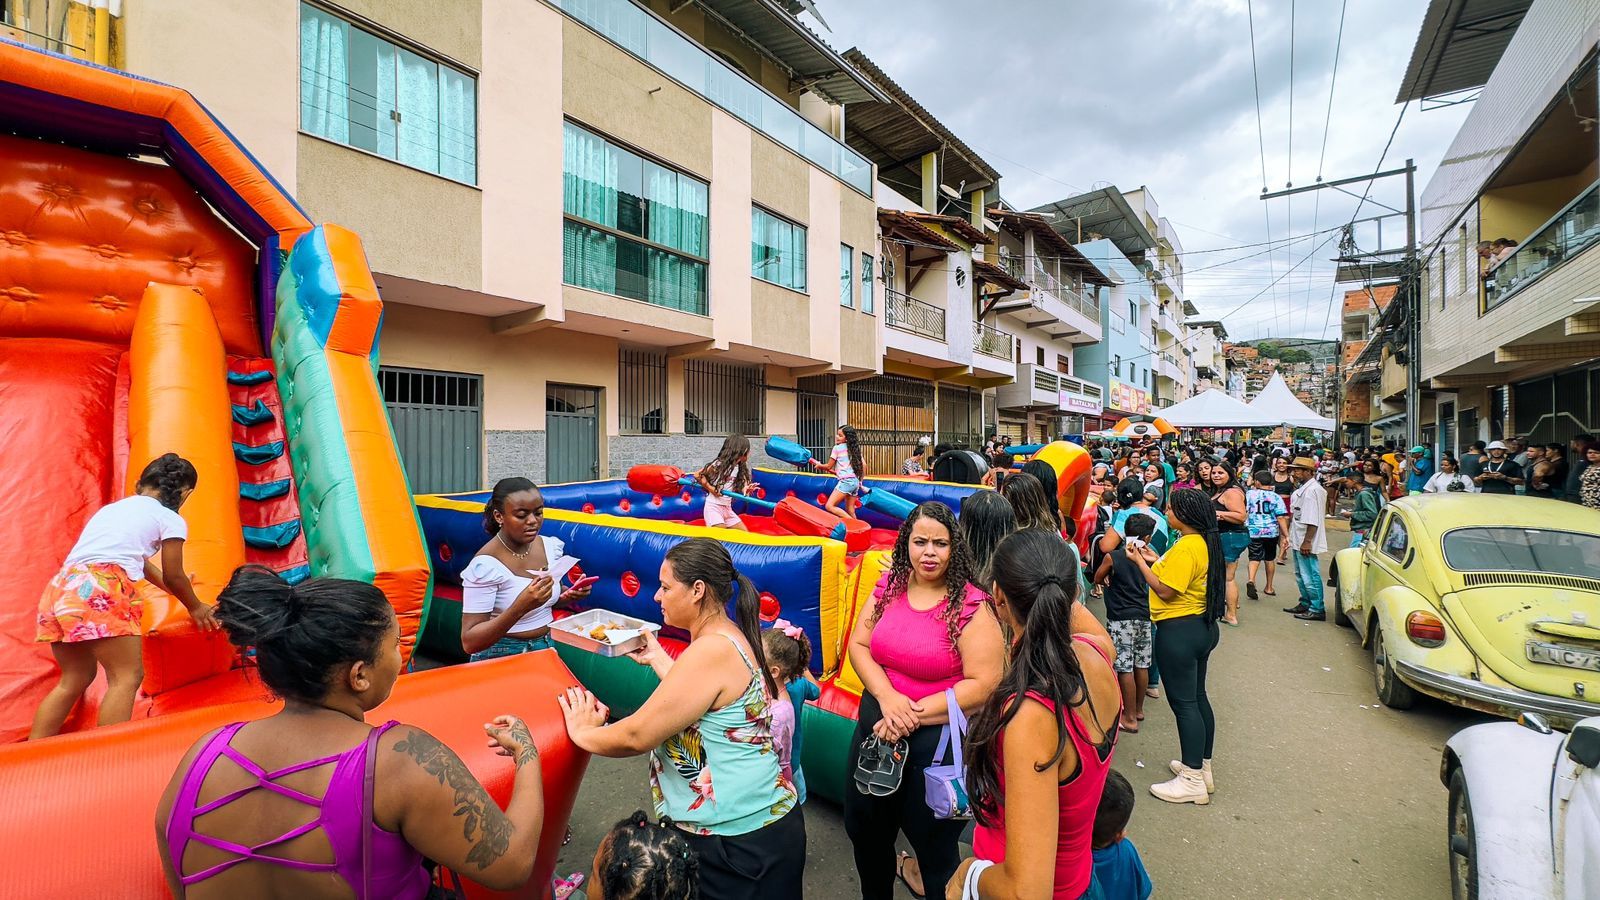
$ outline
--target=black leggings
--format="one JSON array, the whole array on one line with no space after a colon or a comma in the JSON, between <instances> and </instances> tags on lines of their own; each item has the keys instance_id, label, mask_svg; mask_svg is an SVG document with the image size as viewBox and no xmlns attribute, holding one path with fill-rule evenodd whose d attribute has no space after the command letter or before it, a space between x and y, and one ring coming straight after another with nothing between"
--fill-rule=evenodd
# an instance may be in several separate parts
<instances>
[{"instance_id":1,"label":"black leggings","mask_svg":"<svg viewBox=\"0 0 1600 900\"><path fill-rule=\"evenodd\" d=\"M938 898L960 863L958 843L967 823L962 820L936 820L926 803L924 770L930 765L943 726L924 726L909 736L907 757L899 790L887 797L870 797L856 790L854 776L861 742L871 735L871 728L882 716L877 702L870 693L864 692L849 758L843 806L845 827L852 844L863 900L890 900L894 897L896 833L904 832L918 861L925 889ZM945 763L952 763L951 751L947 749Z\"/></svg>"},{"instance_id":2,"label":"black leggings","mask_svg":"<svg viewBox=\"0 0 1600 900\"><path fill-rule=\"evenodd\" d=\"M1162 620L1155 625L1154 656L1162 674L1167 698L1176 718L1183 765L1198 770L1204 760L1212 758L1215 738L1215 719L1205 688L1208 658L1219 642L1220 635L1218 623L1197 615Z\"/></svg>"},{"instance_id":3,"label":"black leggings","mask_svg":"<svg viewBox=\"0 0 1600 900\"><path fill-rule=\"evenodd\" d=\"M806 851L806 835L802 809L797 806L780 819L753 832L737 836L681 834L698 858L700 896L706 900L802 900Z\"/></svg>"}]
</instances>

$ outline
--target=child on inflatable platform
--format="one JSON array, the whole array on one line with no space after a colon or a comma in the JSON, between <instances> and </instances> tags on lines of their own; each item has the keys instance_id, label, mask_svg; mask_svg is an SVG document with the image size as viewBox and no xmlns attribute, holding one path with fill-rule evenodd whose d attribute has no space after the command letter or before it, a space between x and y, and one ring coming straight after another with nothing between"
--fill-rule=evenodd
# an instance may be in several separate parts
<instances>
[{"instance_id":1,"label":"child on inflatable platform","mask_svg":"<svg viewBox=\"0 0 1600 900\"><path fill-rule=\"evenodd\" d=\"M797 792L798 803L804 804L807 794L801 762L802 741L801 718L805 702L820 699L820 687L807 667L813 651L803 629L779 618L763 635L763 648L771 675L776 683L784 687L786 696L778 698L773 707L773 731L783 769L789 774Z\"/></svg>"},{"instance_id":2,"label":"child on inflatable platform","mask_svg":"<svg viewBox=\"0 0 1600 900\"><path fill-rule=\"evenodd\" d=\"M727 496L727 492L742 493L747 491L752 481L748 461L751 447L745 435L730 435L725 440L716 458L696 474L696 481L707 494L703 514L705 526L721 527L744 531L749 530L734 511L732 498Z\"/></svg>"},{"instance_id":3,"label":"child on inflatable platform","mask_svg":"<svg viewBox=\"0 0 1600 900\"><path fill-rule=\"evenodd\" d=\"M142 579L173 595L184 605L200 631L212 631L219 627L211 607L198 600L184 566L183 548L188 527L177 511L197 486L195 466L175 453L167 453L148 464L137 481L134 495L104 506L90 518L62 567L40 596L37 619L37 642L48 642L60 670L58 682L37 708L29 740L57 735L69 713L93 681L98 667L106 670L107 688L99 708L99 726L129 721L142 676L142 603L136 588ZM150 561L159 553L160 566Z\"/></svg>"},{"instance_id":4,"label":"child on inflatable platform","mask_svg":"<svg viewBox=\"0 0 1600 900\"><path fill-rule=\"evenodd\" d=\"M857 431L846 423L836 430L836 443L827 462L812 461L813 465L836 475L838 482L825 503L825 509L841 518L855 519L854 509L859 504L857 498L862 488L861 482L865 474Z\"/></svg>"},{"instance_id":5,"label":"child on inflatable platform","mask_svg":"<svg viewBox=\"0 0 1600 900\"><path fill-rule=\"evenodd\" d=\"M597 900L698 900L699 859L667 817L653 825L641 810L618 822L602 840L593 859L594 878L592 882Z\"/></svg>"}]
</instances>

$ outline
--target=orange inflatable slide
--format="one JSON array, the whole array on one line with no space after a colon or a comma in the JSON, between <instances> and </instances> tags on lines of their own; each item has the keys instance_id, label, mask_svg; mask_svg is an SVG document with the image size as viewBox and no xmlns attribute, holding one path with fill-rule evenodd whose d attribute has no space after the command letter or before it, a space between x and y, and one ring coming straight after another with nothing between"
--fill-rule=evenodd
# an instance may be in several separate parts
<instances>
[{"instance_id":1,"label":"orange inflatable slide","mask_svg":"<svg viewBox=\"0 0 1600 900\"><path fill-rule=\"evenodd\" d=\"M317 226L191 94L0 40L0 495L7 501L0 532L8 563L0 573L0 845L16 858L60 862L10 867L5 893L30 896L165 897L154 840L154 804L176 763L195 738L224 723L268 715L274 708L249 664L220 634L200 635L176 601L145 585L144 679L133 722L95 730L95 687L59 737L23 744L35 709L57 674L47 645L35 642L37 600L93 512L130 493L142 467L164 452L178 452L198 468L198 487L181 512L190 527L185 559L201 599L211 602L234 569L245 562L269 566L291 581L327 575L369 581L384 591L400 620L403 653L408 657L433 587L427 552L374 374L383 308L357 236L334 225ZM586 758L568 744L553 697L575 680L552 651L404 676L374 720L395 718L427 729L451 746L503 804L508 799L513 769L484 748L481 724L501 712L525 716L542 751L548 810L537 870L521 896L544 896ZM95 852L60 855L92 833Z\"/></svg>"}]
</instances>

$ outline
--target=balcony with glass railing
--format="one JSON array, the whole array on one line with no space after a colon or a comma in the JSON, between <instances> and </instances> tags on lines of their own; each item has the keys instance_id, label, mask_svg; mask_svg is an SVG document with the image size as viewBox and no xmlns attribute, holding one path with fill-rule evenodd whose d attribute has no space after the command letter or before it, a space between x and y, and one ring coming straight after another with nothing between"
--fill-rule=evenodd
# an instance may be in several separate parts
<instances>
[{"instance_id":1,"label":"balcony with glass railing","mask_svg":"<svg viewBox=\"0 0 1600 900\"><path fill-rule=\"evenodd\" d=\"M890 327L941 342L946 340L945 309L888 288L885 292L885 324Z\"/></svg>"},{"instance_id":2,"label":"balcony with glass railing","mask_svg":"<svg viewBox=\"0 0 1600 900\"><path fill-rule=\"evenodd\" d=\"M1505 302L1549 272L1600 242L1600 181L1582 193L1520 244L1511 255L1494 266L1486 277L1484 286L1486 308L1493 308Z\"/></svg>"},{"instance_id":3,"label":"balcony with glass railing","mask_svg":"<svg viewBox=\"0 0 1600 900\"><path fill-rule=\"evenodd\" d=\"M1001 360L1009 361L1013 359L1014 340L1012 335L1000 329L975 321L974 326L973 351Z\"/></svg>"},{"instance_id":4,"label":"balcony with glass railing","mask_svg":"<svg viewBox=\"0 0 1600 900\"><path fill-rule=\"evenodd\" d=\"M652 13L628 0L550 0L556 7L603 38L827 172L864 195L872 197L872 164L841 142L809 122L793 108Z\"/></svg>"}]
</instances>

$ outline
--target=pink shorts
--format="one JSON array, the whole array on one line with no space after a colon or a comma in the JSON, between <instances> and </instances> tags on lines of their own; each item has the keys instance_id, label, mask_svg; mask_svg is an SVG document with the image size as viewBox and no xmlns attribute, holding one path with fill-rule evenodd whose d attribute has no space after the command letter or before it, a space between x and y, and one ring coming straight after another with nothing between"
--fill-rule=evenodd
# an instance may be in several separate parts
<instances>
[{"instance_id":1,"label":"pink shorts","mask_svg":"<svg viewBox=\"0 0 1600 900\"><path fill-rule=\"evenodd\" d=\"M730 498L709 496L704 501L703 516L705 525L713 527L725 527L740 524L740 520L733 510L733 502Z\"/></svg>"}]
</instances>

